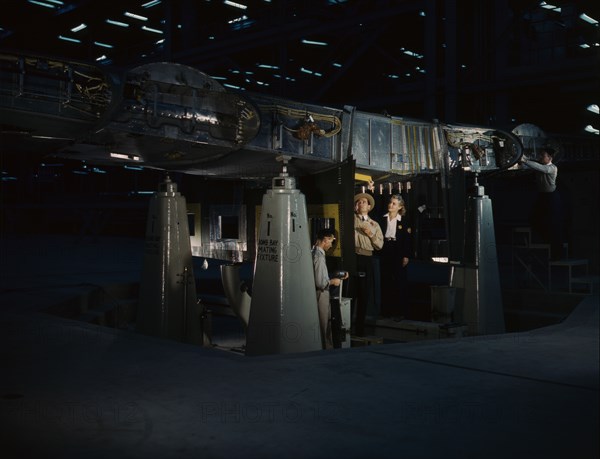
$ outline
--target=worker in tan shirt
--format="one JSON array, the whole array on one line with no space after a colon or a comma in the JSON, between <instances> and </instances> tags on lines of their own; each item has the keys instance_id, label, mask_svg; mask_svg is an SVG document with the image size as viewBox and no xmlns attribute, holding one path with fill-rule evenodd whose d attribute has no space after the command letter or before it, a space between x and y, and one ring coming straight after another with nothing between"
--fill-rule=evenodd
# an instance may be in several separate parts
<instances>
[{"instance_id":1,"label":"worker in tan shirt","mask_svg":"<svg viewBox=\"0 0 600 459\"><path fill-rule=\"evenodd\" d=\"M374 299L374 277L372 256L374 250L380 250L383 246L384 240L382 231L380 225L374 220L370 218L368 214L374 207L374 200L373 196L367 193L360 193L355 195L354 199L355 211L354 225L355 233L355 251L357 259L357 290L355 312L356 310L354 333L358 336L364 336L365 332L364 328L365 324L366 312L373 303Z\"/></svg>"}]
</instances>

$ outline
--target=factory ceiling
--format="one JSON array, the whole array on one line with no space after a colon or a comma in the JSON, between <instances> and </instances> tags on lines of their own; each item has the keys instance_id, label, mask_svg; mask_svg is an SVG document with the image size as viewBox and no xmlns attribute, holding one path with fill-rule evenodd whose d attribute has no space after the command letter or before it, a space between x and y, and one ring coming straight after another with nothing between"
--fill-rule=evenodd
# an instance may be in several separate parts
<instances>
[{"instance_id":1,"label":"factory ceiling","mask_svg":"<svg viewBox=\"0 0 600 459\"><path fill-rule=\"evenodd\" d=\"M364 110L423 118L436 118L474 123L495 122L483 100L496 90L526 93L523 110L552 96L547 93L559 87L562 94L557 100L571 101L578 112L599 101L590 99L597 88L598 34L598 6L593 2L546 2L523 0L485 2L430 0L238 0L127 0L116 2L92 0L12 0L3 3L0 19L0 48L89 62L109 68L125 69L149 62L168 61L192 66L219 80L225 87L331 106L352 105ZM454 114L446 110L452 90L447 79L452 81L468 110ZM498 80L498 63L507 61L522 66L511 84L504 72ZM580 65L565 69L556 53L579 59ZM545 82L539 82L540 67L554 69ZM535 69L523 80L523 63ZM524 84L540 88L540 94L534 94ZM588 124L585 112L578 124ZM505 116L520 122L513 112Z\"/></svg>"}]
</instances>

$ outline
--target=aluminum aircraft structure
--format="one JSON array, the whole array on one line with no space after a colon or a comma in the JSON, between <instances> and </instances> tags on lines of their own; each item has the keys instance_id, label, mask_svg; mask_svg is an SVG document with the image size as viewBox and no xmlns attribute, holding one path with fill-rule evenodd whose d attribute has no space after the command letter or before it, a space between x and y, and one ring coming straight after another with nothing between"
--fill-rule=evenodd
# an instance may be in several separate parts
<instances>
[{"instance_id":1,"label":"aluminum aircraft structure","mask_svg":"<svg viewBox=\"0 0 600 459\"><path fill-rule=\"evenodd\" d=\"M305 173L318 171L352 157L356 162L356 168L375 177L388 176L406 177L417 174L437 173L456 166L483 171L510 168L521 155L521 143L515 134L486 127L454 125L362 112L349 105L339 109L305 104L263 95L228 91L214 79L196 69L175 63L152 63L118 73L109 71L101 66L30 56L0 53L1 86L0 101L3 140L48 145L61 156L99 162L129 162L146 166L207 176L248 179L276 174L281 169L272 159L279 155L289 155L295 168Z\"/></svg>"},{"instance_id":2,"label":"aluminum aircraft structure","mask_svg":"<svg viewBox=\"0 0 600 459\"><path fill-rule=\"evenodd\" d=\"M236 290L239 279L225 267L223 275L227 296L247 327L247 355L320 350L320 343L306 330L318 322L316 300L302 293L314 289L310 249L309 224L304 197L293 177L313 174L351 162L355 177L368 177L370 184L400 191L410 189L410 181L423 176L434 177L442 192L447 232L463 248L448 255L454 263L451 284L464 291L460 319L469 324L471 334L504 332L496 256L488 249L495 246L491 202L477 182L477 175L515 168L527 144L544 142L542 131L528 124L510 132L488 127L449 124L363 112L351 106L331 108L246 92L232 92L201 71L175 63L153 63L118 72L90 64L12 53L0 53L0 120L3 149L28 149L99 164L123 163L213 178L239 180L273 179L264 197L256 234L195 247L182 224L183 235L170 230L172 219L186 220L186 203L168 177L151 202L138 327L147 334L201 344L204 340L192 285L191 255L218 258L226 247L228 259L238 262L253 253L254 263L253 298ZM341 239L348 241L348 233L341 217L335 224ZM456 189L452 182L472 180L471 186ZM314 311L309 317L301 311Z\"/></svg>"}]
</instances>

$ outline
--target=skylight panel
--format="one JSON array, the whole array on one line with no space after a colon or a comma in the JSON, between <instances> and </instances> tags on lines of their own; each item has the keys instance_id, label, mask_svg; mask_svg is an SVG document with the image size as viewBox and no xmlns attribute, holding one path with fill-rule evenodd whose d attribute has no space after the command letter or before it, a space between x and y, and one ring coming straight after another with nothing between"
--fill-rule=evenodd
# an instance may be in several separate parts
<instances>
[{"instance_id":1,"label":"skylight panel","mask_svg":"<svg viewBox=\"0 0 600 459\"><path fill-rule=\"evenodd\" d=\"M64 35L60 35L57 37L61 40L76 43L81 43L81 40L69 37L63 36Z\"/></svg>"},{"instance_id":2,"label":"skylight panel","mask_svg":"<svg viewBox=\"0 0 600 459\"><path fill-rule=\"evenodd\" d=\"M269 86L269 84L260 80L253 80L249 78L245 78L245 82L250 84L254 83L260 86Z\"/></svg>"},{"instance_id":3,"label":"skylight panel","mask_svg":"<svg viewBox=\"0 0 600 459\"><path fill-rule=\"evenodd\" d=\"M16 181L17 179L16 177L7 175L7 173L3 171L1 180L4 181Z\"/></svg>"},{"instance_id":4,"label":"skylight panel","mask_svg":"<svg viewBox=\"0 0 600 459\"><path fill-rule=\"evenodd\" d=\"M240 30L248 28L252 26L255 22L255 21L250 19L246 16L245 15L241 17L229 22L231 25L232 30Z\"/></svg>"},{"instance_id":5,"label":"skylight panel","mask_svg":"<svg viewBox=\"0 0 600 459\"><path fill-rule=\"evenodd\" d=\"M125 16L142 21L148 21L148 18L137 14L126 11L124 14Z\"/></svg>"},{"instance_id":6,"label":"skylight panel","mask_svg":"<svg viewBox=\"0 0 600 459\"><path fill-rule=\"evenodd\" d=\"M151 0L153 1L149 1L141 5L144 8L150 8L157 5L161 3L161 0Z\"/></svg>"},{"instance_id":7,"label":"skylight panel","mask_svg":"<svg viewBox=\"0 0 600 459\"><path fill-rule=\"evenodd\" d=\"M584 13L581 13L579 17L586 22L596 26L598 25L598 21Z\"/></svg>"},{"instance_id":8,"label":"skylight panel","mask_svg":"<svg viewBox=\"0 0 600 459\"><path fill-rule=\"evenodd\" d=\"M584 130L587 132L589 132L598 135L600 134L600 132L597 128L596 130L592 125L587 125Z\"/></svg>"},{"instance_id":9,"label":"skylight panel","mask_svg":"<svg viewBox=\"0 0 600 459\"><path fill-rule=\"evenodd\" d=\"M321 73L313 71L304 67L301 67L300 70L303 73L310 74L319 77L323 76L322 75Z\"/></svg>"},{"instance_id":10,"label":"skylight panel","mask_svg":"<svg viewBox=\"0 0 600 459\"><path fill-rule=\"evenodd\" d=\"M242 4L228 0L224 0L223 3L226 5L241 9L245 10L247 9L247 5Z\"/></svg>"},{"instance_id":11,"label":"skylight panel","mask_svg":"<svg viewBox=\"0 0 600 459\"><path fill-rule=\"evenodd\" d=\"M542 8L546 9L560 13L561 12L561 8L551 4L546 3L548 2L542 1L539 6Z\"/></svg>"},{"instance_id":12,"label":"skylight panel","mask_svg":"<svg viewBox=\"0 0 600 459\"><path fill-rule=\"evenodd\" d=\"M85 23L81 23L81 24L71 29L71 31L75 33L80 31L88 27L87 26Z\"/></svg>"},{"instance_id":13,"label":"skylight panel","mask_svg":"<svg viewBox=\"0 0 600 459\"><path fill-rule=\"evenodd\" d=\"M423 55L404 48L401 48L401 51L405 54L409 56L421 59L423 58Z\"/></svg>"},{"instance_id":14,"label":"skylight panel","mask_svg":"<svg viewBox=\"0 0 600 459\"><path fill-rule=\"evenodd\" d=\"M328 46L328 43L324 42L311 40L303 39L301 42L304 44L314 45L321 46Z\"/></svg>"},{"instance_id":15,"label":"skylight panel","mask_svg":"<svg viewBox=\"0 0 600 459\"><path fill-rule=\"evenodd\" d=\"M150 32L159 34L163 34L163 31L156 29L145 26L142 26L142 30L144 30Z\"/></svg>"},{"instance_id":16,"label":"skylight panel","mask_svg":"<svg viewBox=\"0 0 600 459\"><path fill-rule=\"evenodd\" d=\"M105 22L111 25L113 25L126 28L130 26L128 23L126 23L119 21L108 19L106 19Z\"/></svg>"},{"instance_id":17,"label":"skylight panel","mask_svg":"<svg viewBox=\"0 0 600 459\"><path fill-rule=\"evenodd\" d=\"M228 21L229 24L232 24L240 22L248 19L248 16L244 15L240 17L238 17L236 18Z\"/></svg>"},{"instance_id":18,"label":"skylight panel","mask_svg":"<svg viewBox=\"0 0 600 459\"><path fill-rule=\"evenodd\" d=\"M45 7L50 9L54 9L58 6L50 3L34 0L28 0L29 3L40 6Z\"/></svg>"},{"instance_id":19,"label":"skylight panel","mask_svg":"<svg viewBox=\"0 0 600 459\"><path fill-rule=\"evenodd\" d=\"M120 159L131 160L136 161L140 161L141 158L139 156L135 155L119 153L115 152L111 152L109 157Z\"/></svg>"}]
</instances>

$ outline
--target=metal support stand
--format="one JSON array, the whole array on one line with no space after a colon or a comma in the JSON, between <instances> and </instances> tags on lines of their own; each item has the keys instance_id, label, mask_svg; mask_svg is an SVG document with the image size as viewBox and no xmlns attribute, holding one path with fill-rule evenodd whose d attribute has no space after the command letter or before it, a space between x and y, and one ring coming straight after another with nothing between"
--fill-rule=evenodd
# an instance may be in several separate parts
<instances>
[{"instance_id":1,"label":"metal support stand","mask_svg":"<svg viewBox=\"0 0 600 459\"><path fill-rule=\"evenodd\" d=\"M484 187L478 184L476 175L473 190L468 199L466 212L465 251L464 265L455 267L452 286L457 288L457 296L463 297L457 302L456 321L468 323L469 334L474 335L501 333L505 333L505 326L501 294L492 208L491 200L484 193Z\"/></svg>"},{"instance_id":2,"label":"metal support stand","mask_svg":"<svg viewBox=\"0 0 600 459\"><path fill-rule=\"evenodd\" d=\"M164 182L160 184L159 191L152 197L147 221L145 251L136 328L141 333L162 338L203 345L205 341L202 330L201 315L196 299L190 240L187 219L187 210L185 198L177 191L177 186L167 176Z\"/></svg>"},{"instance_id":3,"label":"metal support stand","mask_svg":"<svg viewBox=\"0 0 600 459\"><path fill-rule=\"evenodd\" d=\"M283 172L272 180L272 187L263 197L257 246L257 252L247 332L246 355L278 354L314 351L322 349L309 230L305 198L295 186L295 179L288 176L284 157Z\"/></svg>"}]
</instances>

